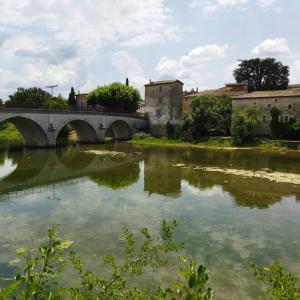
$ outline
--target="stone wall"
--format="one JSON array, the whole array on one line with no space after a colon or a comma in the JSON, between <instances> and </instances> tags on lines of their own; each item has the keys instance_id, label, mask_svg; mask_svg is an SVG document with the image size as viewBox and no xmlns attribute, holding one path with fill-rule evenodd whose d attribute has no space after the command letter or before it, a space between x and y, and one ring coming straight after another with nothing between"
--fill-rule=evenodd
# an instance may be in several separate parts
<instances>
[{"instance_id":1,"label":"stone wall","mask_svg":"<svg viewBox=\"0 0 300 300\"><path fill-rule=\"evenodd\" d=\"M148 115L151 133L155 136L167 136L167 128L168 124L169 124L175 127L179 127L181 122L182 106L183 87L181 83L175 80L174 82L162 84L157 84L153 83L145 86L145 113Z\"/></svg>"},{"instance_id":2,"label":"stone wall","mask_svg":"<svg viewBox=\"0 0 300 300\"><path fill-rule=\"evenodd\" d=\"M300 117L300 97L269 97L267 98L255 98L233 99L232 103L233 107L233 112L237 110L245 110L248 106L253 105L257 105L260 115L260 122L258 128L257 134L262 135L271 136L271 130L269 124L271 120L271 116L270 111L272 107L278 108L281 112L282 117L280 119L281 122L286 122L290 120L290 118L295 118Z\"/></svg>"}]
</instances>

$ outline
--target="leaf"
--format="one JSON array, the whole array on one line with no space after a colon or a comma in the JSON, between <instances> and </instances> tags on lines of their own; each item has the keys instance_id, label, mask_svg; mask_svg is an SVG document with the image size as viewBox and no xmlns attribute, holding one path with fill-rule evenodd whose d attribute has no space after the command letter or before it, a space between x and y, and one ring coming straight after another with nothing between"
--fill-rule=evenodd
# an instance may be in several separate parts
<instances>
[{"instance_id":1,"label":"leaf","mask_svg":"<svg viewBox=\"0 0 300 300\"><path fill-rule=\"evenodd\" d=\"M20 262L21 260L18 258L16 258L10 261L9 262L10 265L14 265Z\"/></svg>"},{"instance_id":2,"label":"leaf","mask_svg":"<svg viewBox=\"0 0 300 300\"><path fill-rule=\"evenodd\" d=\"M189 279L188 283L190 288L193 288L194 287L196 282L196 278L195 274L192 274Z\"/></svg>"},{"instance_id":3,"label":"leaf","mask_svg":"<svg viewBox=\"0 0 300 300\"><path fill-rule=\"evenodd\" d=\"M65 241L63 241L60 246L61 249L68 249L74 242L75 241L67 240Z\"/></svg>"},{"instance_id":4,"label":"leaf","mask_svg":"<svg viewBox=\"0 0 300 300\"><path fill-rule=\"evenodd\" d=\"M24 248L20 248L16 250L16 253L19 255L23 255L26 251L26 249Z\"/></svg>"}]
</instances>

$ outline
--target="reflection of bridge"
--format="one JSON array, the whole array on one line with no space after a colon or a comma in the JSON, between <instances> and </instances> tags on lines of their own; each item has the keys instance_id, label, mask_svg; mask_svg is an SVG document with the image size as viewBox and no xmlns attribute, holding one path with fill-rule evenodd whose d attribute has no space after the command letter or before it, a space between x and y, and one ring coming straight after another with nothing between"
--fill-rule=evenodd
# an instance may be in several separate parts
<instances>
[{"instance_id":1,"label":"reflection of bridge","mask_svg":"<svg viewBox=\"0 0 300 300\"><path fill-rule=\"evenodd\" d=\"M43 150L45 149L34 150L34 156L31 151L21 152L15 152L18 156L14 158L14 163L18 166L10 174L0 181L0 194L6 194L19 191L28 191L30 194L30 190L42 186L46 186L50 184L64 182L81 178L88 176L92 178L96 183L98 178L105 178L110 175L110 172L115 170L119 173L125 172L124 176L128 177L131 174L137 174L137 181L139 174L139 156L130 154L126 157L122 158L112 158L99 156L85 152L83 147L69 147L70 151L65 156L64 147L60 154L60 147L55 150Z\"/></svg>"},{"instance_id":2,"label":"reflection of bridge","mask_svg":"<svg viewBox=\"0 0 300 300\"><path fill-rule=\"evenodd\" d=\"M116 140L125 140L130 139L131 135L136 132L145 128L147 124L146 118L122 114L118 114L91 112L61 111L51 111L13 108L13 109L2 108L0 111L0 123L7 121L13 123L18 129L23 137L25 146L44 147L51 147L56 146L56 140L61 130L65 125L70 124L76 132L78 137L78 141L84 143L99 143L104 142L106 131L111 128Z\"/></svg>"}]
</instances>

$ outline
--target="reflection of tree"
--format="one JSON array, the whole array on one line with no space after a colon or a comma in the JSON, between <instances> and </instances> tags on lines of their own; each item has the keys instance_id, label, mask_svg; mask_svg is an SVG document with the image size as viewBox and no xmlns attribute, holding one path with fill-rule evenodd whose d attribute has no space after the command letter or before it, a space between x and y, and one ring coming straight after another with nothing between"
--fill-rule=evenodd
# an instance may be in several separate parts
<instances>
[{"instance_id":1,"label":"reflection of tree","mask_svg":"<svg viewBox=\"0 0 300 300\"><path fill-rule=\"evenodd\" d=\"M66 168L74 170L79 170L87 167L91 164L95 157L94 155L83 152L85 151L80 151L80 147L76 145L71 145L67 147L59 147L56 149L56 153L59 160Z\"/></svg>"},{"instance_id":2,"label":"reflection of tree","mask_svg":"<svg viewBox=\"0 0 300 300\"><path fill-rule=\"evenodd\" d=\"M294 195L300 200L300 193L296 189L292 190L290 184L277 183L256 178L244 178L241 176L227 175L215 172L211 173L197 170L185 169L183 171L183 178L188 181L191 185L200 189L204 189L211 188L216 185L222 186L223 190L229 192L234 199L237 205L255 208L267 208L271 205L281 201L282 197Z\"/></svg>"},{"instance_id":3,"label":"reflection of tree","mask_svg":"<svg viewBox=\"0 0 300 300\"><path fill-rule=\"evenodd\" d=\"M145 158L144 181L144 190L153 193L157 193L163 195L176 196L180 195L181 191L181 167L172 167L172 164L178 163L178 151L170 148L163 148L159 149L155 148L152 148L145 152Z\"/></svg>"},{"instance_id":4,"label":"reflection of tree","mask_svg":"<svg viewBox=\"0 0 300 300\"><path fill-rule=\"evenodd\" d=\"M14 164L17 164L17 169L7 177L5 178L4 182L15 183L22 183L26 180L30 178L34 178L41 171L45 164L47 160L48 156L48 151L43 149L34 149L36 150L16 151L9 152L8 157L12 159Z\"/></svg>"},{"instance_id":5,"label":"reflection of tree","mask_svg":"<svg viewBox=\"0 0 300 300\"><path fill-rule=\"evenodd\" d=\"M123 166L118 167L120 168L114 168L101 173L101 174L90 176L90 179L99 185L108 187L112 189L120 189L125 188L137 182L139 178L140 171L139 164L137 163L132 163L130 164L126 164Z\"/></svg>"}]
</instances>

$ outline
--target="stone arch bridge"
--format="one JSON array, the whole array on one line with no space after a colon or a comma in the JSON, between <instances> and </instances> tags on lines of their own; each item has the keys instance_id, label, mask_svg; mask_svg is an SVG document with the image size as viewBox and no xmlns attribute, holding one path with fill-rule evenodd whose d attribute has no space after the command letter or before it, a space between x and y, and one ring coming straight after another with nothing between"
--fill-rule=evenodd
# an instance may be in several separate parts
<instances>
[{"instance_id":1,"label":"stone arch bridge","mask_svg":"<svg viewBox=\"0 0 300 300\"><path fill-rule=\"evenodd\" d=\"M73 111L53 111L12 108L14 109L2 108L0 111L0 123L5 122L10 122L14 124L20 132L23 138L25 146L34 147L55 147L57 138L60 132L65 125L70 124L76 132L78 138L78 142L83 143L103 143L108 130L112 131L116 140L129 140L133 134L146 128L147 124L147 120L143 117L139 117L135 115L131 115L108 113Z\"/></svg>"}]
</instances>

